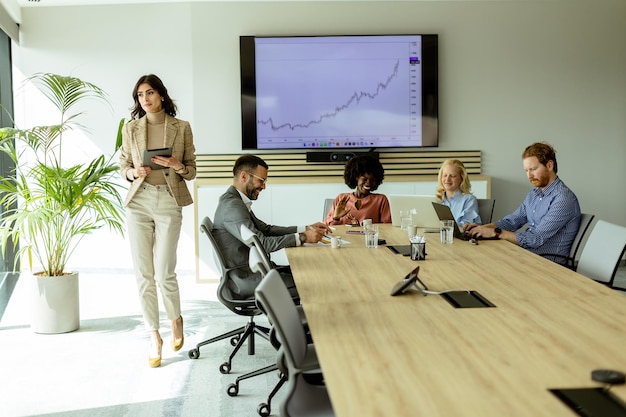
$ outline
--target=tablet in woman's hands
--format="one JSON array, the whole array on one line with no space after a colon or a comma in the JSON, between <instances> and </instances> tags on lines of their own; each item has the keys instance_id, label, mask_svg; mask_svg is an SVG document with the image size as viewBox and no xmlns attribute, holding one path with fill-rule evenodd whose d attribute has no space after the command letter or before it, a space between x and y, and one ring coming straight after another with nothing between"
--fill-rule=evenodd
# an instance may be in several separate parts
<instances>
[{"instance_id":1,"label":"tablet in woman's hands","mask_svg":"<svg viewBox=\"0 0 626 417\"><path fill-rule=\"evenodd\" d=\"M154 170L163 169L167 168L167 167L153 163L151 159L156 156L160 156L171 157L172 153L172 147L167 148L147 149L143 151L143 155L142 162L143 166L148 166Z\"/></svg>"}]
</instances>

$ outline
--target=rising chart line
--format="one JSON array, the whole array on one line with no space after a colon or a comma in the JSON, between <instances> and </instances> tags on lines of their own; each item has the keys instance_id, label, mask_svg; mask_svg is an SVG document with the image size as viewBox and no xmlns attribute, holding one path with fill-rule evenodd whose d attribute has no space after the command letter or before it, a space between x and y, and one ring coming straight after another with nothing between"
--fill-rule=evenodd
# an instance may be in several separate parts
<instances>
[{"instance_id":1,"label":"rising chart line","mask_svg":"<svg viewBox=\"0 0 626 417\"><path fill-rule=\"evenodd\" d=\"M363 91L354 93L345 104L336 107L334 111L322 114L315 120L304 123L299 123L293 124L288 122L280 125L275 125L272 116L266 120L258 120L257 123L261 125L269 125L272 131L278 131L287 128L293 131L300 128L305 128L322 123L326 119L334 118L342 111L346 109L355 103L358 105L362 99L373 99L379 95L379 93L387 88L393 79L397 77L399 68L400 60L397 60L392 73L388 76L386 82L378 84L375 92L371 93Z\"/></svg>"}]
</instances>

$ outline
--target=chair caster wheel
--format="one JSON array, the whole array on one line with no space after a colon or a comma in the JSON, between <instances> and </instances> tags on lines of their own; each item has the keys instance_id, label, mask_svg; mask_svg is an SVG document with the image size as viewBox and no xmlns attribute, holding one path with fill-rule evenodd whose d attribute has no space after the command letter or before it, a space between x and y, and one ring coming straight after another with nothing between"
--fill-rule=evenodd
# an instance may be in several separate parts
<instances>
[{"instance_id":1,"label":"chair caster wheel","mask_svg":"<svg viewBox=\"0 0 626 417\"><path fill-rule=\"evenodd\" d=\"M230 373L231 369L230 363L226 362L222 364L221 364L219 368L219 370L222 374L226 374Z\"/></svg>"},{"instance_id":2,"label":"chair caster wheel","mask_svg":"<svg viewBox=\"0 0 626 417\"><path fill-rule=\"evenodd\" d=\"M240 337L238 336L234 336L236 337L231 338L230 341L231 346L236 347L240 339Z\"/></svg>"},{"instance_id":3,"label":"chair caster wheel","mask_svg":"<svg viewBox=\"0 0 626 417\"><path fill-rule=\"evenodd\" d=\"M262 417L267 417L270 415L271 411L270 407L269 405L265 403L260 403L257 409L258 414Z\"/></svg>"},{"instance_id":4,"label":"chair caster wheel","mask_svg":"<svg viewBox=\"0 0 626 417\"><path fill-rule=\"evenodd\" d=\"M236 384L232 383L227 388L227 394L232 397L237 396L238 394L238 387Z\"/></svg>"},{"instance_id":5,"label":"chair caster wheel","mask_svg":"<svg viewBox=\"0 0 626 417\"><path fill-rule=\"evenodd\" d=\"M191 350L188 353L189 358L192 359L198 359L200 355L199 349L196 348Z\"/></svg>"}]
</instances>

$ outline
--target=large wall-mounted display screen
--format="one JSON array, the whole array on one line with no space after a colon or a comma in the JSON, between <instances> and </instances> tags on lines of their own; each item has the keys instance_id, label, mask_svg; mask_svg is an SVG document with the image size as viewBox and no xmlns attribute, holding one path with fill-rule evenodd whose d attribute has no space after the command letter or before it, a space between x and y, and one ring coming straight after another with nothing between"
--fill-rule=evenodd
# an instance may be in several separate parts
<instances>
[{"instance_id":1,"label":"large wall-mounted display screen","mask_svg":"<svg viewBox=\"0 0 626 417\"><path fill-rule=\"evenodd\" d=\"M267 37L241 36L240 41L242 119L242 149L318 149L432 147L438 145L438 35L369 35L365 36L347 36Z\"/></svg>"}]
</instances>

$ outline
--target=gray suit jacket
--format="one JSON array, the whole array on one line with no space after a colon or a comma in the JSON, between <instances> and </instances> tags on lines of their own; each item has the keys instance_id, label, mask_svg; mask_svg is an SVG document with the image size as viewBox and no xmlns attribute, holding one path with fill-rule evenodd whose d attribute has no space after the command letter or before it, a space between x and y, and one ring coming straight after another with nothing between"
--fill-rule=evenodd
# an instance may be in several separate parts
<instances>
[{"instance_id":1,"label":"gray suit jacket","mask_svg":"<svg viewBox=\"0 0 626 417\"><path fill-rule=\"evenodd\" d=\"M244 268L233 272L230 289L243 298L253 296L256 287L262 278L261 274L254 273L248 268L249 247L243 242L240 231L240 227L243 223L258 236L265 249L269 253L280 249L297 245L295 233L298 231L296 226L285 227L269 225L258 219L245 205L238 191L234 186L230 186L226 192L220 197L213 223L213 235L223 254L227 267L244 266Z\"/></svg>"},{"instance_id":2,"label":"gray suit jacket","mask_svg":"<svg viewBox=\"0 0 626 417\"><path fill-rule=\"evenodd\" d=\"M177 174L173 168L162 169L169 190L179 206L185 206L193 203L192 198L185 181L194 179L196 175L196 157L191 128L188 122L166 115L165 120L165 130L164 145L172 148L172 152L187 169L187 173L183 176ZM123 178L128 181L127 171L141 165L143 153L147 146L147 118L144 116L139 119L133 120L124 125L122 134L123 140L120 156L120 171ZM125 200L125 206L127 206L143 182L145 178L136 178L131 184Z\"/></svg>"}]
</instances>

